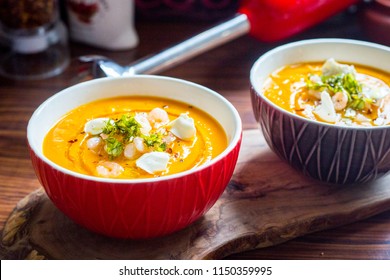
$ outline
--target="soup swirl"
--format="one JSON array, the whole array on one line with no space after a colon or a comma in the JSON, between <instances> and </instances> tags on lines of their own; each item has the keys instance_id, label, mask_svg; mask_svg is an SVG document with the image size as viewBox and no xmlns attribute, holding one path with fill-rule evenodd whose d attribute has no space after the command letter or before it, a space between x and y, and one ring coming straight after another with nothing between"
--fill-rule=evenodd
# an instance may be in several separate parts
<instances>
[{"instance_id":1,"label":"soup swirl","mask_svg":"<svg viewBox=\"0 0 390 280\"><path fill-rule=\"evenodd\" d=\"M44 140L43 151L46 157L61 166L73 171L88 175L112 178L150 178L173 174L195 168L209 161L223 151L227 146L227 137L223 129L217 121L209 115L198 108L172 100L149 97L134 96L99 100L79 107L66 114L49 132Z\"/></svg>"}]
</instances>

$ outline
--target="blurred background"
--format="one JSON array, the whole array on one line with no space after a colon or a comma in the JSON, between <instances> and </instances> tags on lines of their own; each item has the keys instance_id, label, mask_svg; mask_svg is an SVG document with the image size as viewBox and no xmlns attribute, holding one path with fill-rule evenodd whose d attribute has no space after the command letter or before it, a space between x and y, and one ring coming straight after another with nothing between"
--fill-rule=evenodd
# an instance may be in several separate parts
<instances>
[{"instance_id":1,"label":"blurred background","mask_svg":"<svg viewBox=\"0 0 390 280\"><path fill-rule=\"evenodd\" d=\"M148 38L139 38L138 29L142 25L147 24L158 30L161 23L178 25L183 24L198 26L204 29L234 16L242 3L262 2L266 8L268 0L239 1L235 0L36 0L0 0L0 75L13 79L43 79L60 74L69 66L71 56L69 43L77 43L96 48L91 50L95 54L101 54L99 50L124 51L136 48L142 39L146 43ZM345 17L353 15L362 32L372 41L388 45L390 44L390 0L358 1L341 14ZM295 1L278 0L281 6ZM173 30L164 31L166 37L172 37ZM337 22L338 18L334 17L326 20ZM270 27L261 27L266 29Z\"/></svg>"}]
</instances>

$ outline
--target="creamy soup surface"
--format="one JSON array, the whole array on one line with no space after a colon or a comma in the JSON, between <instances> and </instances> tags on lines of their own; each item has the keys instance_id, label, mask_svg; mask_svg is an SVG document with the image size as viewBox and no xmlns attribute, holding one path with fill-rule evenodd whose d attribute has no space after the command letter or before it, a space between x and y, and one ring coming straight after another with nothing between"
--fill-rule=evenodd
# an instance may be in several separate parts
<instances>
[{"instance_id":1,"label":"creamy soup surface","mask_svg":"<svg viewBox=\"0 0 390 280\"><path fill-rule=\"evenodd\" d=\"M270 75L265 84L263 90L264 95L271 101L285 110L310 119L333 124L352 126L377 126L388 125L390 121L390 74L379 70L364 66L338 62L331 58L324 62L317 62L288 65L279 69Z\"/></svg>"},{"instance_id":2,"label":"creamy soup surface","mask_svg":"<svg viewBox=\"0 0 390 280\"><path fill-rule=\"evenodd\" d=\"M43 148L44 155L57 164L70 170L88 175L112 178L152 178L180 172L195 168L209 161L223 151L227 146L227 137L223 129L215 119L200 109L176 101L152 97L132 96L99 100L79 107L66 114L49 132L44 139Z\"/></svg>"}]
</instances>

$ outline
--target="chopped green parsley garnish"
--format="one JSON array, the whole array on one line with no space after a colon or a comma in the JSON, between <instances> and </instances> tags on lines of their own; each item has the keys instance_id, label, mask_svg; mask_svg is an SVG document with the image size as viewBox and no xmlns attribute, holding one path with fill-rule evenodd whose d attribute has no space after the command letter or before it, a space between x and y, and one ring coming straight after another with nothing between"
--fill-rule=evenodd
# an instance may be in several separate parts
<instances>
[{"instance_id":1,"label":"chopped green parsley garnish","mask_svg":"<svg viewBox=\"0 0 390 280\"><path fill-rule=\"evenodd\" d=\"M140 130L141 126L140 125L133 116L127 115L123 115L120 119L116 121L111 121L113 120L108 121L106 126L103 130L103 133L111 136L114 135L119 135L123 136L124 139L128 141L133 138L140 135Z\"/></svg>"},{"instance_id":2,"label":"chopped green parsley garnish","mask_svg":"<svg viewBox=\"0 0 390 280\"><path fill-rule=\"evenodd\" d=\"M166 149L166 142L165 144L162 140L162 135L157 133L149 135L143 135L142 138L144 139L144 143L149 147L155 147L153 148L157 151L165 151Z\"/></svg>"},{"instance_id":3,"label":"chopped green parsley garnish","mask_svg":"<svg viewBox=\"0 0 390 280\"><path fill-rule=\"evenodd\" d=\"M116 138L111 136L106 139L105 138L106 146L106 151L110 158L112 159L118 156L123 152L124 148L124 144L116 139Z\"/></svg>"},{"instance_id":4,"label":"chopped green parsley garnish","mask_svg":"<svg viewBox=\"0 0 390 280\"><path fill-rule=\"evenodd\" d=\"M129 115L122 115L120 119L116 120L109 119L109 120L103 130L105 145L107 154L108 154L112 160L122 154L126 145L134 140L135 137L140 137L143 139L146 146L154 148L155 151L165 151L167 145L163 142L162 135L158 133L147 135L141 133L141 126L133 116Z\"/></svg>"},{"instance_id":5,"label":"chopped green parsley garnish","mask_svg":"<svg viewBox=\"0 0 390 280\"><path fill-rule=\"evenodd\" d=\"M373 100L364 97L362 93L362 85L356 80L355 76L351 73L341 73L336 75L328 76L321 76L321 82L314 82L309 78L306 83L308 88L313 90L320 91L326 90L332 97L336 93L341 91L345 93L348 97L348 102L347 107L357 110L361 110L364 109L366 103L372 103Z\"/></svg>"}]
</instances>

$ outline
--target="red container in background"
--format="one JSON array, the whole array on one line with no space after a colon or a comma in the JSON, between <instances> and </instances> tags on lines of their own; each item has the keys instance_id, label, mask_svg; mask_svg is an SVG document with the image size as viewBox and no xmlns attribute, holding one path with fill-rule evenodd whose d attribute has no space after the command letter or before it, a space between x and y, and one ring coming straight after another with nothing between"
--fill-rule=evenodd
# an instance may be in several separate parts
<instances>
[{"instance_id":1,"label":"red container in background","mask_svg":"<svg viewBox=\"0 0 390 280\"><path fill-rule=\"evenodd\" d=\"M324 0L320 1L316 0L243 0L239 1L231 0L135 0L137 15L142 18L172 20L184 19L201 20L209 20L224 19L237 13L246 15L251 26L250 34L254 37L262 41L275 41L283 39L298 33L318 23L358 2L358 0Z\"/></svg>"},{"instance_id":2,"label":"red container in background","mask_svg":"<svg viewBox=\"0 0 390 280\"><path fill-rule=\"evenodd\" d=\"M358 2L357 0L325 0L321 1L315 0L241 0L240 3L239 13L247 15L251 25L250 34L257 39L264 41L274 41L286 38L302 31L318 23Z\"/></svg>"}]
</instances>

